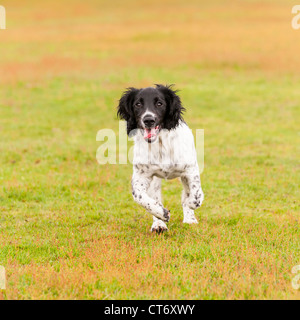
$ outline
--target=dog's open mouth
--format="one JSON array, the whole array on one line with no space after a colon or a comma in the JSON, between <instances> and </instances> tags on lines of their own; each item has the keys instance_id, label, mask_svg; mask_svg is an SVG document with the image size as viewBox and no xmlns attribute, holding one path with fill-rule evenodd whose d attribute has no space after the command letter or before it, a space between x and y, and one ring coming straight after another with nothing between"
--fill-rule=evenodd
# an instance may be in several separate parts
<instances>
[{"instance_id":1,"label":"dog's open mouth","mask_svg":"<svg viewBox=\"0 0 300 320\"><path fill-rule=\"evenodd\" d=\"M144 139L148 142L153 142L156 138L160 130L160 126L156 126L155 128L148 129L144 129L143 133Z\"/></svg>"}]
</instances>

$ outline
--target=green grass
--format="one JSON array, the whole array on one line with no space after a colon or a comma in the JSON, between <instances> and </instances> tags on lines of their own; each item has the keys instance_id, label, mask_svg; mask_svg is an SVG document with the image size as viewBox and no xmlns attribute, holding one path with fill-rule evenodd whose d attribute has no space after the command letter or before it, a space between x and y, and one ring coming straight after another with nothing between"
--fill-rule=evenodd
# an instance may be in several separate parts
<instances>
[{"instance_id":1,"label":"green grass","mask_svg":"<svg viewBox=\"0 0 300 320\"><path fill-rule=\"evenodd\" d=\"M300 264L299 227L299 113L299 77L294 72L257 67L247 60L240 47L236 65L229 60L222 63L214 56L214 64L202 57L202 62L182 59L178 52L179 62L159 63L159 50L169 38L151 25L152 13L140 11L151 31L140 34L137 26L120 27L120 38L105 38L101 54L97 55L96 42L89 39L89 13L94 24L97 18L87 10L86 14L70 20L73 28L79 20L87 29L71 42L61 44L63 50L57 48L59 40L48 35L43 42L53 48L53 59L59 59L63 55L83 56L78 69L63 63L51 72L52 62L44 62L45 74L38 62L33 64L31 70L17 70L13 77L4 74L0 89L0 265L5 266L7 274L7 289L0 291L0 298L7 299L280 299L299 298L299 291L292 288L292 267ZM98 165L95 154L100 143L96 141L97 130L110 128L118 132L119 125L116 115L116 106L122 92L127 86L146 86L155 83L176 83L187 111L185 118L191 129L205 129L205 165L201 178L205 199L201 208L196 211L199 225L183 225L180 201L181 185L177 180L163 182L164 205L172 211L168 232L161 235L150 234L152 217L133 201L130 188L131 165ZM4 45L0 49L5 51L0 69L10 64L10 57L17 57L17 64L28 64L31 58L28 50L21 56L8 28ZM32 38L38 31L31 30L25 42L39 60L46 55L44 47ZM156 43L157 60L144 63L134 48L147 47ZM127 31L131 39L127 55L136 59L120 63L119 40L124 39ZM170 35L170 47L164 54L167 62L176 38L183 39L175 33ZM182 19L182 32L188 32L188 20ZM88 4L100 14L100 8L92 1ZM85 52L80 51L81 38L86 43ZM107 27L108 15L99 25ZM60 37L60 28L51 31ZM126 13L127 8L123 7L117 12ZM179 2L188 11L193 9ZM48 30L46 21L41 30ZM155 30L161 37L152 36ZM11 22L20 27L16 19Z\"/></svg>"}]
</instances>

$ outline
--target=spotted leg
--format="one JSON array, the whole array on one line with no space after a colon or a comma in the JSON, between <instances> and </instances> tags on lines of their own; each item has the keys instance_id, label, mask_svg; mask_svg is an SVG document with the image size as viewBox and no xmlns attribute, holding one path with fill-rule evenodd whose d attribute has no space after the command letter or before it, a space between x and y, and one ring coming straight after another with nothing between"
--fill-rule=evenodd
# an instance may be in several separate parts
<instances>
[{"instance_id":1,"label":"spotted leg","mask_svg":"<svg viewBox=\"0 0 300 320\"><path fill-rule=\"evenodd\" d=\"M132 179L132 191L133 197L136 202L142 206L150 213L157 218L166 222L168 222L170 217L170 211L163 207L161 202L150 197L147 192L153 179L139 174L134 172Z\"/></svg>"},{"instance_id":2,"label":"spotted leg","mask_svg":"<svg viewBox=\"0 0 300 320\"><path fill-rule=\"evenodd\" d=\"M191 173L181 177L182 185L183 183L182 204L184 216L183 223L193 224L198 222L194 214L195 209L201 206L204 196L201 186L200 178L199 173Z\"/></svg>"},{"instance_id":3,"label":"spotted leg","mask_svg":"<svg viewBox=\"0 0 300 320\"><path fill-rule=\"evenodd\" d=\"M160 203L162 203L161 190L161 179L156 177L153 177L153 179L151 182L147 193L148 193L149 196ZM153 218L153 223L151 229L152 232L155 232L160 233L168 230L167 225L162 220L157 218L154 215Z\"/></svg>"}]
</instances>

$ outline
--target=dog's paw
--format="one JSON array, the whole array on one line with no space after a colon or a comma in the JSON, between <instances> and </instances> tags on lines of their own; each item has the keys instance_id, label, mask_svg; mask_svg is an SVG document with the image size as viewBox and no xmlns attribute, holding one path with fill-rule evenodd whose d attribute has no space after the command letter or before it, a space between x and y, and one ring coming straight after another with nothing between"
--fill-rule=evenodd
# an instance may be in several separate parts
<instances>
[{"instance_id":1,"label":"dog's paw","mask_svg":"<svg viewBox=\"0 0 300 320\"><path fill-rule=\"evenodd\" d=\"M183 220L183 223L192 224L198 224L198 221L195 216L190 214L190 215L185 216Z\"/></svg>"},{"instance_id":2,"label":"dog's paw","mask_svg":"<svg viewBox=\"0 0 300 320\"><path fill-rule=\"evenodd\" d=\"M170 211L168 209L164 208L163 211L164 212L163 217L164 218L163 221L169 222L170 218Z\"/></svg>"},{"instance_id":3,"label":"dog's paw","mask_svg":"<svg viewBox=\"0 0 300 320\"><path fill-rule=\"evenodd\" d=\"M188 206L191 210L195 210L201 206L204 199L204 194L201 189L201 191L200 192L196 192L196 194L191 198L189 200L187 204Z\"/></svg>"},{"instance_id":4,"label":"dog's paw","mask_svg":"<svg viewBox=\"0 0 300 320\"><path fill-rule=\"evenodd\" d=\"M167 231L168 229L166 225L163 221L159 220L158 220L153 223L151 228L151 232L161 233Z\"/></svg>"}]
</instances>

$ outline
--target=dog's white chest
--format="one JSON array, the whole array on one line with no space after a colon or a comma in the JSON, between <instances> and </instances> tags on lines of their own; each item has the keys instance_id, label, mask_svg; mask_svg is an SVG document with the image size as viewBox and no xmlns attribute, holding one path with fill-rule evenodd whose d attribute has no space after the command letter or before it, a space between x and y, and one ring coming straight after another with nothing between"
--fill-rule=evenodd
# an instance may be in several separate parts
<instances>
[{"instance_id":1,"label":"dog's white chest","mask_svg":"<svg viewBox=\"0 0 300 320\"><path fill-rule=\"evenodd\" d=\"M147 165L149 170L151 170L153 174L166 179L173 179L170 177L177 177L189 166L194 166L197 164L197 160L193 136L191 131L185 123L181 123L176 129L169 131L163 131L160 133L156 142L150 144L145 141L142 135L138 133L135 138L134 152L133 165Z\"/></svg>"}]
</instances>

